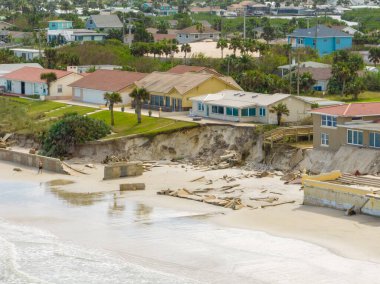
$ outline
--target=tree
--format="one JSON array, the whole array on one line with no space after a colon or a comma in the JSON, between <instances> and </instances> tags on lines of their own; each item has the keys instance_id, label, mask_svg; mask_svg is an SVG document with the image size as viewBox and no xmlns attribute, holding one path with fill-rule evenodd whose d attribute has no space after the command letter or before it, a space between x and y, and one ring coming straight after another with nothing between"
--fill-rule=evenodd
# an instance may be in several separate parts
<instances>
[{"instance_id":1,"label":"tree","mask_svg":"<svg viewBox=\"0 0 380 284\"><path fill-rule=\"evenodd\" d=\"M230 51L231 50L233 50L233 53L236 57L236 50L241 49L242 45L242 38L240 36L236 36L232 38L231 38L229 46Z\"/></svg>"},{"instance_id":2,"label":"tree","mask_svg":"<svg viewBox=\"0 0 380 284\"><path fill-rule=\"evenodd\" d=\"M365 85L363 79L359 77L356 77L356 78L350 81L347 85L345 89L345 95L351 95L353 100L358 100L358 98L361 92L365 90Z\"/></svg>"},{"instance_id":3,"label":"tree","mask_svg":"<svg viewBox=\"0 0 380 284\"><path fill-rule=\"evenodd\" d=\"M168 22L165 20L160 20L157 25L157 34L168 34L168 30L169 26Z\"/></svg>"},{"instance_id":4,"label":"tree","mask_svg":"<svg viewBox=\"0 0 380 284\"><path fill-rule=\"evenodd\" d=\"M185 63L185 65L187 60L186 59L187 53L189 53L191 52L191 47L187 42L185 45L184 43L181 47L181 52L184 52L185 56L184 54Z\"/></svg>"},{"instance_id":5,"label":"tree","mask_svg":"<svg viewBox=\"0 0 380 284\"><path fill-rule=\"evenodd\" d=\"M217 44L216 48L220 48L221 50L221 57L223 60L223 50L226 48L228 48L228 40L223 38L220 38L217 43Z\"/></svg>"},{"instance_id":6,"label":"tree","mask_svg":"<svg viewBox=\"0 0 380 284\"><path fill-rule=\"evenodd\" d=\"M56 73L52 72L47 72L49 73L43 73L40 75L40 79L43 80L45 80L47 85L47 93L48 97L50 95L50 91L51 83L57 80L57 76Z\"/></svg>"},{"instance_id":7,"label":"tree","mask_svg":"<svg viewBox=\"0 0 380 284\"><path fill-rule=\"evenodd\" d=\"M309 72L305 72L301 74L300 73L299 82L299 86L300 90L302 93L306 93L310 91L312 87L316 84L316 79L315 81L312 77L312 74ZM296 72L293 72L291 76L292 76L292 86L293 90L297 90L297 76Z\"/></svg>"},{"instance_id":8,"label":"tree","mask_svg":"<svg viewBox=\"0 0 380 284\"><path fill-rule=\"evenodd\" d=\"M53 48L46 48L44 51L45 58L46 62L46 67L50 69L54 69L58 58L57 57L57 50Z\"/></svg>"},{"instance_id":9,"label":"tree","mask_svg":"<svg viewBox=\"0 0 380 284\"><path fill-rule=\"evenodd\" d=\"M113 107L114 109L114 104L121 103L122 103L122 98L120 94L120 93L115 92L109 93L108 92L104 94L104 100L105 100L107 105L109 105L109 108L111 116L111 126L114 126L114 112Z\"/></svg>"},{"instance_id":10,"label":"tree","mask_svg":"<svg viewBox=\"0 0 380 284\"><path fill-rule=\"evenodd\" d=\"M369 57L368 57L370 62L374 63L375 67L376 67L377 64L380 63L380 47L374 47L369 50Z\"/></svg>"},{"instance_id":11,"label":"tree","mask_svg":"<svg viewBox=\"0 0 380 284\"><path fill-rule=\"evenodd\" d=\"M198 22L196 24L196 29L199 33L203 33L205 30L205 29L202 23Z\"/></svg>"},{"instance_id":12,"label":"tree","mask_svg":"<svg viewBox=\"0 0 380 284\"><path fill-rule=\"evenodd\" d=\"M271 26L269 25L271 24L268 24L263 27L263 32L262 36L265 41L266 41L268 45L269 43L269 42L275 38L275 29Z\"/></svg>"},{"instance_id":13,"label":"tree","mask_svg":"<svg viewBox=\"0 0 380 284\"><path fill-rule=\"evenodd\" d=\"M152 42L154 41L153 36L151 33L147 32L147 31L144 25L140 23L136 23L135 27L134 36L133 42Z\"/></svg>"},{"instance_id":14,"label":"tree","mask_svg":"<svg viewBox=\"0 0 380 284\"><path fill-rule=\"evenodd\" d=\"M115 39L120 41L123 42L123 31L118 29L110 29L107 34L107 39Z\"/></svg>"},{"instance_id":15,"label":"tree","mask_svg":"<svg viewBox=\"0 0 380 284\"><path fill-rule=\"evenodd\" d=\"M280 103L272 107L269 111L272 113L276 113L277 117L277 125L280 126L281 124L281 120L283 115L289 116L289 110L286 104L284 103Z\"/></svg>"},{"instance_id":16,"label":"tree","mask_svg":"<svg viewBox=\"0 0 380 284\"><path fill-rule=\"evenodd\" d=\"M148 100L150 97L150 93L144 88L136 88L130 93L130 97L134 100L135 108L135 112L137 116L138 123L140 124L141 122L141 110L143 102Z\"/></svg>"},{"instance_id":17,"label":"tree","mask_svg":"<svg viewBox=\"0 0 380 284\"><path fill-rule=\"evenodd\" d=\"M65 115L62 119L54 123L49 129L46 134L43 135L41 149L41 153L44 155L54 157L62 157L67 155L71 147L75 146L75 145L99 139L110 133L110 127L105 122L75 113L71 113Z\"/></svg>"},{"instance_id":18,"label":"tree","mask_svg":"<svg viewBox=\"0 0 380 284\"><path fill-rule=\"evenodd\" d=\"M357 72L364 67L364 63L362 58L360 55L348 52L347 50L340 50L335 52L333 56L332 73L332 78L329 83L329 92L334 92L338 91L332 87L335 85L330 83L335 83L338 87L342 95L346 94L345 90L346 84L358 77Z\"/></svg>"}]
</instances>

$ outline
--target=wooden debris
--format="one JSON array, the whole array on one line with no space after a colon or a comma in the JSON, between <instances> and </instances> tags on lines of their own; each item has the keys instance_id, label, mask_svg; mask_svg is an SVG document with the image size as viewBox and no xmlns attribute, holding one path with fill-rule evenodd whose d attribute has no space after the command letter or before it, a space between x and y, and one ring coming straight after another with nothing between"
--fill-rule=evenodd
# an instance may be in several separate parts
<instances>
[{"instance_id":1,"label":"wooden debris","mask_svg":"<svg viewBox=\"0 0 380 284\"><path fill-rule=\"evenodd\" d=\"M268 197L263 197L249 198L250 200L257 201L262 201L270 203L273 203L274 201L278 201L279 198L277 197L272 197L266 196Z\"/></svg>"},{"instance_id":2,"label":"wooden debris","mask_svg":"<svg viewBox=\"0 0 380 284\"><path fill-rule=\"evenodd\" d=\"M285 204L295 203L295 200L291 200L293 201L278 202L280 203L273 204L261 205L261 208L272 207Z\"/></svg>"},{"instance_id":3,"label":"wooden debris","mask_svg":"<svg viewBox=\"0 0 380 284\"><path fill-rule=\"evenodd\" d=\"M205 178L205 176L201 176L201 177L191 180L190 182L193 182L198 181L204 178Z\"/></svg>"},{"instance_id":4,"label":"wooden debris","mask_svg":"<svg viewBox=\"0 0 380 284\"><path fill-rule=\"evenodd\" d=\"M269 193L280 195L284 195L281 193L271 191Z\"/></svg>"}]
</instances>

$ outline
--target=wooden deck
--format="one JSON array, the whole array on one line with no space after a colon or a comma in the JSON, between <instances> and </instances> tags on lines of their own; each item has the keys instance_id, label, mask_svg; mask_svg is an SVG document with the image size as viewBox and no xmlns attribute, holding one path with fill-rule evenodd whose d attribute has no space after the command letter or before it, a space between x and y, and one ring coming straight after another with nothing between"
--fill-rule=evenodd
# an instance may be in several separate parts
<instances>
[{"instance_id":1,"label":"wooden deck","mask_svg":"<svg viewBox=\"0 0 380 284\"><path fill-rule=\"evenodd\" d=\"M307 137L308 141L311 141L313 134L313 126L309 125L307 126L302 126L284 127L278 128L268 132L264 133L264 145L267 144L271 145L272 148L275 143L279 143L284 142L285 138L295 138L296 143L300 137Z\"/></svg>"}]
</instances>

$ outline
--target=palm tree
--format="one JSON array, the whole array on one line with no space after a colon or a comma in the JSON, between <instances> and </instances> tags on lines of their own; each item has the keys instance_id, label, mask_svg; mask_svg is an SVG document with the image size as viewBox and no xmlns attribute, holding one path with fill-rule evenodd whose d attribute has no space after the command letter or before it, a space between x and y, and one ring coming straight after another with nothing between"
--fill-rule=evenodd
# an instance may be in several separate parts
<instances>
[{"instance_id":1,"label":"palm tree","mask_svg":"<svg viewBox=\"0 0 380 284\"><path fill-rule=\"evenodd\" d=\"M150 96L150 93L144 88L140 88L136 87L130 94L130 97L134 100L135 106L135 113L137 114L137 118L139 125L141 122L141 110L143 102L148 100Z\"/></svg>"},{"instance_id":2,"label":"palm tree","mask_svg":"<svg viewBox=\"0 0 380 284\"><path fill-rule=\"evenodd\" d=\"M184 52L185 54L184 58L185 60L185 65L186 63L186 59L187 53L191 52L191 47L187 42L185 45L184 43L181 47L181 52Z\"/></svg>"},{"instance_id":3,"label":"palm tree","mask_svg":"<svg viewBox=\"0 0 380 284\"><path fill-rule=\"evenodd\" d=\"M111 115L111 125L114 126L114 111L113 113L114 104L120 103L122 102L122 98L120 94L120 93L115 92L109 93L108 92L104 94L104 100L105 100L107 105L109 105L109 107Z\"/></svg>"},{"instance_id":4,"label":"palm tree","mask_svg":"<svg viewBox=\"0 0 380 284\"><path fill-rule=\"evenodd\" d=\"M289 110L286 104L284 103L280 103L277 105L273 106L270 110L271 113L276 113L277 117L277 125L280 126L281 124L281 120L283 115L289 116Z\"/></svg>"},{"instance_id":5,"label":"palm tree","mask_svg":"<svg viewBox=\"0 0 380 284\"><path fill-rule=\"evenodd\" d=\"M232 38L229 45L229 49L233 50L233 54L236 55L236 50L241 49L242 43L242 38L240 36L236 36Z\"/></svg>"},{"instance_id":6,"label":"palm tree","mask_svg":"<svg viewBox=\"0 0 380 284\"><path fill-rule=\"evenodd\" d=\"M380 63L380 47L374 47L369 50L369 55L368 57L370 62L374 63L374 64L376 68L377 63Z\"/></svg>"},{"instance_id":7,"label":"palm tree","mask_svg":"<svg viewBox=\"0 0 380 284\"><path fill-rule=\"evenodd\" d=\"M47 95L50 96L50 91L51 83L57 80L57 76L56 73L52 72L47 72L49 73L43 73L40 75L40 79L43 80L45 80L47 85Z\"/></svg>"},{"instance_id":8,"label":"palm tree","mask_svg":"<svg viewBox=\"0 0 380 284\"><path fill-rule=\"evenodd\" d=\"M203 33L205 30L205 29L202 23L197 22L196 25L196 29L199 33Z\"/></svg>"},{"instance_id":9,"label":"palm tree","mask_svg":"<svg viewBox=\"0 0 380 284\"><path fill-rule=\"evenodd\" d=\"M226 48L228 48L228 43L229 43L227 39L221 38L220 38L217 43L217 46L216 47L221 49L221 57L223 60L223 50Z\"/></svg>"}]
</instances>

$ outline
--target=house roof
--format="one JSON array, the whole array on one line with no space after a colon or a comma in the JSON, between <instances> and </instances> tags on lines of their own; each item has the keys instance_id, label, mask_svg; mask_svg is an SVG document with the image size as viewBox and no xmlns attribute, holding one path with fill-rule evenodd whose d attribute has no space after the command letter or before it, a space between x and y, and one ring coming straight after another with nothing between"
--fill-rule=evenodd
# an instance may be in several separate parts
<instances>
[{"instance_id":1,"label":"house roof","mask_svg":"<svg viewBox=\"0 0 380 284\"><path fill-rule=\"evenodd\" d=\"M207 103L223 106L228 106L240 108L248 107L253 106L269 106L281 101L291 96L292 95L286 94L271 94L273 95L257 93L240 91L230 90L225 90L218 93L202 96L191 98L191 100L197 101L201 101Z\"/></svg>"},{"instance_id":2,"label":"house roof","mask_svg":"<svg viewBox=\"0 0 380 284\"><path fill-rule=\"evenodd\" d=\"M304 37L311 38L318 37L316 38L337 37L352 37L352 36L339 30L330 28L323 25L319 25L306 29L297 29L291 34L287 36L296 37Z\"/></svg>"},{"instance_id":3,"label":"house roof","mask_svg":"<svg viewBox=\"0 0 380 284\"><path fill-rule=\"evenodd\" d=\"M343 105L333 106L321 108L314 109L310 112L312 113L319 114L324 114L336 116L348 117L363 116L367 116L380 115L380 102L374 102L372 103L352 103Z\"/></svg>"},{"instance_id":4,"label":"house roof","mask_svg":"<svg viewBox=\"0 0 380 284\"><path fill-rule=\"evenodd\" d=\"M20 63L16 64L0 64L0 76L2 76L9 73L22 68L25 67L31 67L43 69L43 68L40 64L36 63Z\"/></svg>"},{"instance_id":5,"label":"house roof","mask_svg":"<svg viewBox=\"0 0 380 284\"><path fill-rule=\"evenodd\" d=\"M79 88L92 89L104 91L115 92L119 91L127 87L135 82L143 78L148 75L143 73L114 70L99 69L94 72L87 75L83 78L77 81L70 84L69 86Z\"/></svg>"},{"instance_id":6,"label":"house roof","mask_svg":"<svg viewBox=\"0 0 380 284\"><path fill-rule=\"evenodd\" d=\"M46 69L35 67L24 67L20 69L18 69L3 76L4 79L10 80L23 81L37 83L45 83L46 81L40 79L41 74L48 73L52 72L56 74L57 78L58 79L59 79L66 76L70 74L72 74L72 72L65 71L52 69Z\"/></svg>"},{"instance_id":7,"label":"house roof","mask_svg":"<svg viewBox=\"0 0 380 284\"><path fill-rule=\"evenodd\" d=\"M304 67L319 68L327 68L332 66L330 64L326 64L318 62L310 61L300 62L300 67ZM294 64L290 64L284 65L277 67L280 69L288 69L296 67L297 65L295 62Z\"/></svg>"},{"instance_id":8,"label":"house roof","mask_svg":"<svg viewBox=\"0 0 380 284\"><path fill-rule=\"evenodd\" d=\"M174 34L160 34L154 33L153 35L152 33L155 42L161 41L166 39L167 40L171 40L176 38L176 35Z\"/></svg>"},{"instance_id":9,"label":"house roof","mask_svg":"<svg viewBox=\"0 0 380 284\"><path fill-rule=\"evenodd\" d=\"M330 100L323 98L316 97L302 96L297 96L297 98L307 103L312 104L317 104L322 107L330 106L335 105L343 105L344 103L340 101L336 101Z\"/></svg>"},{"instance_id":10,"label":"house roof","mask_svg":"<svg viewBox=\"0 0 380 284\"><path fill-rule=\"evenodd\" d=\"M307 67L305 68L299 68L299 70L300 74L307 73L307 72L311 73L313 79L316 80L329 80L332 76L332 68L315 68Z\"/></svg>"},{"instance_id":11,"label":"house roof","mask_svg":"<svg viewBox=\"0 0 380 284\"><path fill-rule=\"evenodd\" d=\"M193 25L193 26L180 30L176 33L185 34L198 34L200 33L197 29L196 25ZM217 31L212 28L203 26L203 32L201 33L220 33L220 31Z\"/></svg>"},{"instance_id":12,"label":"house roof","mask_svg":"<svg viewBox=\"0 0 380 284\"><path fill-rule=\"evenodd\" d=\"M206 67L202 66L198 66L182 65L178 65L168 70L169 73L183 74L189 72L202 73L200 72L213 74L217 75L220 75L217 71L211 68Z\"/></svg>"},{"instance_id":13,"label":"house roof","mask_svg":"<svg viewBox=\"0 0 380 284\"><path fill-rule=\"evenodd\" d=\"M190 72L182 74L178 74L167 72L153 72L141 80L135 83L137 86L146 88L149 92L166 93L170 92L173 89L175 89L182 95L203 83L204 82L212 78L216 78L225 82L229 85L235 88L241 88L236 84L232 84L230 80L228 80L224 77L216 76L212 74L196 73Z\"/></svg>"},{"instance_id":14,"label":"house roof","mask_svg":"<svg viewBox=\"0 0 380 284\"><path fill-rule=\"evenodd\" d=\"M117 15L92 15L91 18L95 24L97 28L121 28L124 26Z\"/></svg>"}]
</instances>

